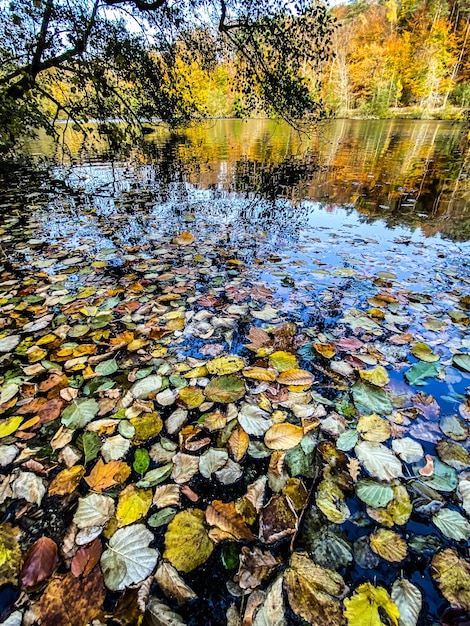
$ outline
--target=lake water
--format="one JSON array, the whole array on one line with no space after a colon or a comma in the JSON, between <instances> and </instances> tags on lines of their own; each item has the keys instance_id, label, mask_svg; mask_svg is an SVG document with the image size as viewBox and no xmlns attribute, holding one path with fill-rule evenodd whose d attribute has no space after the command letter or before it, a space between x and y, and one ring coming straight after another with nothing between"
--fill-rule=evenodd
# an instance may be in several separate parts
<instances>
[{"instance_id":1,"label":"lake water","mask_svg":"<svg viewBox=\"0 0 470 626\"><path fill-rule=\"evenodd\" d=\"M273 349L295 353L299 367L314 374L313 397L295 396L302 407L286 413L314 442L342 440L340 451L361 465L361 480L371 477L383 487L387 477L375 472L354 439L358 417L378 413L386 417L389 437L362 434L363 442L380 442L403 467L393 477L392 486L407 486L412 512L410 519L388 522L356 495L356 485L337 477L341 489L327 506L314 491L294 548L308 550L323 566L338 569L352 590L365 580L390 588L401 571L424 595L419 624L435 624L448 605L431 576L431 559L444 546L466 559L470 528L466 519L470 506L457 482L467 481L470 465L468 421L470 417L469 333L470 285L470 184L468 128L462 123L431 121L330 121L319 124L310 134L298 133L281 122L262 120L220 120L173 132L155 126L143 146L112 149L99 139L83 143L80 135L68 129L58 149L45 136L29 144L30 155L51 161L38 170L28 167L5 170L0 176L0 340L12 335L22 342L0 358L4 385L18 384L19 404L1 404L2 418L9 418L26 402L33 385L42 381L48 370L63 369L83 399L130 386L129 372L167 376L169 388L180 385L179 374L219 353L240 356L247 365L270 369ZM204 589L205 579L232 581L234 571L222 569L219 545L201 575L197 568L187 579L201 599L179 610L189 625L203 623L203 616L213 611L215 624L223 624L228 605L241 602L220 583ZM105 354L110 339L129 331L137 343L116 353L117 370L100 376L88 370L79 346ZM17 515L26 532L25 547L44 531L61 543L73 506L64 515L56 501L44 500L55 528L28 523L28 510ZM405 542L406 558L384 558L365 545L382 524ZM247 403L282 410L282 383L247 382ZM207 506L214 498L234 499L243 495L246 480L223 489L213 476L209 487L199 475L190 484ZM59 427L59 419L0 441L12 446L46 446ZM270 453L254 428L250 450L240 462L241 471L256 478ZM421 455L398 454L392 444L404 438L420 445ZM311 471L295 473L290 450L285 459L290 475L311 484ZM425 452L435 462L435 478L422 478ZM299 416L310 415L314 403L320 423L309 431ZM266 330L265 343L253 349L253 328ZM7 609L20 590L9 587L0 599ZM271 493L283 490L283 473L270 477ZM339 559L337 564L314 546L323 542ZM156 545L163 550L165 528L156 527ZM328 484L328 457L316 462ZM223 448L227 441L210 431L214 446ZM271 548L286 562L286 543ZM451 511L451 523L436 516L441 511ZM11 517L14 506L7 501L2 510ZM202 374L195 384L203 389L208 382ZM196 407L191 414L194 424L202 419ZM328 533L318 527L318 508ZM369 371L383 374L368 382ZM289 611L288 623L300 623ZM423 483L432 489L425 494L420 490ZM455 525L460 529L455 537L449 527ZM168 418L169 406L158 408ZM396 493L392 502L404 503Z\"/></svg>"}]
</instances>

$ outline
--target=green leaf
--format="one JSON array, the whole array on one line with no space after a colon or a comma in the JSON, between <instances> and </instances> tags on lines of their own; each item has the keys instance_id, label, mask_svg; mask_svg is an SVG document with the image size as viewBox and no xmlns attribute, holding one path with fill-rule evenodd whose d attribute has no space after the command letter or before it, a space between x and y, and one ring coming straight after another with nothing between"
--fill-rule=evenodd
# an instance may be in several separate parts
<instances>
[{"instance_id":1,"label":"green leaf","mask_svg":"<svg viewBox=\"0 0 470 626\"><path fill-rule=\"evenodd\" d=\"M75 429L82 428L88 424L96 415L98 413L99 407L98 403L93 399L83 399L83 398L75 401L62 412L61 422L69 428Z\"/></svg>"},{"instance_id":2,"label":"green leaf","mask_svg":"<svg viewBox=\"0 0 470 626\"><path fill-rule=\"evenodd\" d=\"M148 523L150 527L156 528L167 525L173 520L177 512L177 509L170 507L165 507L154 514L148 519Z\"/></svg>"},{"instance_id":3,"label":"green leaf","mask_svg":"<svg viewBox=\"0 0 470 626\"><path fill-rule=\"evenodd\" d=\"M406 373L405 371L405 377L410 385L423 385L426 378L432 378L437 377L438 373L438 369L435 363L418 362L414 364Z\"/></svg>"},{"instance_id":4,"label":"green leaf","mask_svg":"<svg viewBox=\"0 0 470 626\"><path fill-rule=\"evenodd\" d=\"M133 468L138 474L144 474L147 470L150 464L150 458L149 454L147 450L142 448L135 449Z\"/></svg>"},{"instance_id":5,"label":"green leaf","mask_svg":"<svg viewBox=\"0 0 470 626\"><path fill-rule=\"evenodd\" d=\"M103 376L108 376L114 373L118 370L118 366L114 358L109 360L103 361L95 367L95 372Z\"/></svg>"},{"instance_id":6,"label":"green leaf","mask_svg":"<svg viewBox=\"0 0 470 626\"><path fill-rule=\"evenodd\" d=\"M392 412L393 408L392 404L385 391L382 389L373 385L359 381L352 388L353 399L356 405L359 405L365 409L368 413L389 414Z\"/></svg>"},{"instance_id":7,"label":"green leaf","mask_svg":"<svg viewBox=\"0 0 470 626\"><path fill-rule=\"evenodd\" d=\"M458 481L457 472L451 467L443 463L438 459L434 457L434 474L430 477L420 476L419 471L423 465L423 464L416 465L412 468L415 475L419 477L420 481L438 491L449 492L453 491L457 487Z\"/></svg>"},{"instance_id":8,"label":"green leaf","mask_svg":"<svg viewBox=\"0 0 470 626\"><path fill-rule=\"evenodd\" d=\"M470 353L458 353L453 356L452 362L454 366L466 372L470 372Z\"/></svg>"},{"instance_id":9,"label":"green leaf","mask_svg":"<svg viewBox=\"0 0 470 626\"><path fill-rule=\"evenodd\" d=\"M375 508L379 508L387 506L388 503L394 499L394 493L392 487L367 479L362 479L357 482L356 487L356 494L366 504Z\"/></svg>"},{"instance_id":10,"label":"green leaf","mask_svg":"<svg viewBox=\"0 0 470 626\"><path fill-rule=\"evenodd\" d=\"M84 457L85 464L95 459L102 445L102 441L96 432L90 431L85 431L83 434L81 439L85 458Z\"/></svg>"},{"instance_id":11,"label":"green leaf","mask_svg":"<svg viewBox=\"0 0 470 626\"><path fill-rule=\"evenodd\" d=\"M235 402L245 395L245 382L236 376L232 375L225 375L217 377L210 381L204 390L204 394L209 401L227 403Z\"/></svg>"},{"instance_id":12,"label":"green leaf","mask_svg":"<svg viewBox=\"0 0 470 626\"><path fill-rule=\"evenodd\" d=\"M345 452L351 450L357 444L358 438L358 434L357 430L353 429L349 429L341 434L336 441L336 447L340 450Z\"/></svg>"},{"instance_id":13,"label":"green leaf","mask_svg":"<svg viewBox=\"0 0 470 626\"><path fill-rule=\"evenodd\" d=\"M470 538L470 523L458 512L447 508L443 508L435 514L432 518L433 523L437 526L442 533L448 537L457 541L468 541Z\"/></svg>"}]
</instances>

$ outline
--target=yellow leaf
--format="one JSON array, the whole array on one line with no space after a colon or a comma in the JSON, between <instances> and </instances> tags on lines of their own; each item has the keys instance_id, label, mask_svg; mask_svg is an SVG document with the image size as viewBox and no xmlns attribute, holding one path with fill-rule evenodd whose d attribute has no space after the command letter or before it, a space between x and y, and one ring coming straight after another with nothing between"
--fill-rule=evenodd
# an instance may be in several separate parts
<instances>
[{"instance_id":1,"label":"yellow leaf","mask_svg":"<svg viewBox=\"0 0 470 626\"><path fill-rule=\"evenodd\" d=\"M370 536L370 545L372 550L377 554L386 560L392 562L400 562L407 556L407 546L405 540L398 534L393 531L381 528Z\"/></svg>"},{"instance_id":2,"label":"yellow leaf","mask_svg":"<svg viewBox=\"0 0 470 626\"><path fill-rule=\"evenodd\" d=\"M243 369L242 374L247 378L267 382L271 382L275 381L278 374L276 370L272 369L268 369L259 367L248 367Z\"/></svg>"},{"instance_id":3,"label":"yellow leaf","mask_svg":"<svg viewBox=\"0 0 470 626\"><path fill-rule=\"evenodd\" d=\"M296 386L309 387L313 383L314 377L311 373L306 370L294 368L283 371L278 377L277 381L282 384L292 386Z\"/></svg>"},{"instance_id":4,"label":"yellow leaf","mask_svg":"<svg viewBox=\"0 0 470 626\"><path fill-rule=\"evenodd\" d=\"M189 509L178 513L170 523L165 534L165 550L163 554L163 558L168 560L177 570L187 573L193 570L200 565L207 561L213 551L214 545L210 539L204 522L205 516L204 511L197 509Z\"/></svg>"},{"instance_id":5,"label":"yellow leaf","mask_svg":"<svg viewBox=\"0 0 470 626\"><path fill-rule=\"evenodd\" d=\"M283 372L292 369L297 368L298 364L297 359L295 355L291 353L283 351L276 351L269 356L269 361L270 365L280 372Z\"/></svg>"},{"instance_id":6,"label":"yellow leaf","mask_svg":"<svg viewBox=\"0 0 470 626\"><path fill-rule=\"evenodd\" d=\"M186 408L191 409L195 408L199 406L205 401L205 397L201 389L197 387L193 386L188 386L181 389L178 394L178 401L183 404Z\"/></svg>"},{"instance_id":7,"label":"yellow leaf","mask_svg":"<svg viewBox=\"0 0 470 626\"><path fill-rule=\"evenodd\" d=\"M78 465L71 468L65 469L56 476L50 484L48 491L48 496L59 496L71 494L78 486L82 477L86 474L85 466Z\"/></svg>"},{"instance_id":8,"label":"yellow leaf","mask_svg":"<svg viewBox=\"0 0 470 626\"><path fill-rule=\"evenodd\" d=\"M390 380L388 373L384 367L380 365L370 370L361 370L359 373L361 378L377 386L382 387L386 385Z\"/></svg>"},{"instance_id":9,"label":"yellow leaf","mask_svg":"<svg viewBox=\"0 0 470 626\"><path fill-rule=\"evenodd\" d=\"M357 428L357 432L366 440L380 443L386 441L391 435L391 427L388 421L375 414L359 417Z\"/></svg>"},{"instance_id":10,"label":"yellow leaf","mask_svg":"<svg viewBox=\"0 0 470 626\"><path fill-rule=\"evenodd\" d=\"M95 317L98 313L99 310L97 306L87 306L80 309L80 313L85 316L90 317Z\"/></svg>"},{"instance_id":11,"label":"yellow leaf","mask_svg":"<svg viewBox=\"0 0 470 626\"><path fill-rule=\"evenodd\" d=\"M179 245L183 245L183 246L192 244L194 241L194 235L187 231L184 231L176 237L175 236L174 243L175 243Z\"/></svg>"},{"instance_id":12,"label":"yellow leaf","mask_svg":"<svg viewBox=\"0 0 470 626\"><path fill-rule=\"evenodd\" d=\"M0 438L6 437L10 435L15 432L23 421L24 418L20 416L11 416L10 418L0 421Z\"/></svg>"},{"instance_id":13,"label":"yellow leaf","mask_svg":"<svg viewBox=\"0 0 470 626\"><path fill-rule=\"evenodd\" d=\"M349 626L398 626L399 610L392 601L387 591L382 587L374 587L368 582L359 586L352 597L343 601L346 608L344 615L348 621ZM379 609L387 615L386 622L382 621Z\"/></svg>"},{"instance_id":14,"label":"yellow leaf","mask_svg":"<svg viewBox=\"0 0 470 626\"><path fill-rule=\"evenodd\" d=\"M243 369L245 365L244 359L235 355L227 355L210 360L206 364L207 369L210 374L225 375L234 373Z\"/></svg>"},{"instance_id":15,"label":"yellow leaf","mask_svg":"<svg viewBox=\"0 0 470 626\"><path fill-rule=\"evenodd\" d=\"M248 448L249 444L249 438L247 434L240 425L238 425L232 432L228 441L229 451L234 460L238 462L242 459L246 452Z\"/></svg>"},{"instance_id":16,"label":"yellow leaf","mask_svg":"<svg viewBox=\"0 0 470 626\"><path fill-rule=\"evenodd\" d=\"M271 449L278 450L287 450L293 448L299 444L304 434L302 428L289 423L283 423L275 424L269 428L265 435L264 441L266 446Z\"/></svg>"},{"instance_id":17,"label":"yellow leaf","mask_svg":"<svg viewBox=\"0 0 470 626\"><path fill-rule=\"evenodd\" d=\"M162 429L163 425L161 418L157 412L153 412L151 413L145 413L144 415L130 419L131 424L135 429L135 433L132 441L135 443L144 442L157 436Z\"/></svg>"},{"instance_id":18,"label":"yellow leaf","mask_svg":"<svg viewBox=\"0 0 470 626\"><path fill-rule=\"evenodd\" d=\"M118 521L118 527L126 526L135 522L146 515L152 503L152 489L140 489L133 485L129 485L120 493L116 511L116 517Z\"/></svg>"},{"instance_id":19,"label":"yellow leaf","mask_svg":"<svg viewBox=\"0 0 470 626\"><path fill-rule=\"evenodd\" d=\"M323 357L328 359L332 358L336 355L336 351L335 346L331 343L313 343L313 347L316 351L319 354Z\"/></svg>"},{"instance_id":20,"label":"yellow leaf","mask_svg":"<svg viewBox=\"0 0 470 626\"><path fill-rule=\"evenodd\" d=\"M466 560L462 558L452 549L446 549L437 553L433 558L431 564L431 573L432 577L436 582L444 597L453 605L463 607L466 611L470 610L470 565Z\"/></svg>"},{"instance_id":21,"label":"yellow leaf","mask_svg":"<svg viewBox=\"0 0 470 626\"><path fill-rule=\"evenodd\" d=\"M18 542L18 538L21 533L20 529L12 526L10 523L0 524L0 586L10 583L14 585L18 584L18 574L22 559L22 554Z\"/></svg>"},{"instance_id":22,"label":"yellow leaf","mask_svg":"<svg viewBox=\"0 0 470 626\"><path fill-rule=\"evenodd\" d=\"M191 370L183 375L183 377L188 379L205 377L208 373L208 371L205 365L201 366L199 366Z\"/></svg>"}]
</instances>

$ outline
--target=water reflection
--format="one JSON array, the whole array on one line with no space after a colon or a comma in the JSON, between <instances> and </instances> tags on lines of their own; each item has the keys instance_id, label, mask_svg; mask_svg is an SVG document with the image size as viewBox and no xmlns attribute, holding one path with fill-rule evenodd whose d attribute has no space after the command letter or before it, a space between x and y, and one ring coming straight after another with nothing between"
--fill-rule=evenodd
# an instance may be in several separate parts
<instances>
[{"instance_id":1,"label":"water reflection","mask_svg":"<svg viewBox=\"0 0 470 626\"><path fill-rule=\"evenodd\" d=\"M43 137L30 144L31 154L55 156L62 163L73 168L54 172L57 178L64 177L91 196L105 210L111 196L138 190L145 195L139 202L173 203L173 210L192 211L201 199L197 192L204 189L210 192L210 211L214 202L218 205L216 213L229 210L236 194L238 217L249 219L253 217L272 224L281 218L280 226L284 226L283 215L302 222L305 212L301 207L304 200L316 201L329 213L345 207L358 211L364 221L383 220L389 226L406 225L412 228L421 228L426 235L442 234L456 240L470 239L470 215L469 152L466 125L453 122L425 121L362 121L340 120L321 123L310 135L300 134L281 122L265 120L221 120L208 124L203 124L172 133L167 128L157 127L141 147L124 147L118 152L111 153L105 141L97 139L84 143L81 136L69 129L64 132L67 150L54 148L50 140Z\"/></svg>"}]
</instances>

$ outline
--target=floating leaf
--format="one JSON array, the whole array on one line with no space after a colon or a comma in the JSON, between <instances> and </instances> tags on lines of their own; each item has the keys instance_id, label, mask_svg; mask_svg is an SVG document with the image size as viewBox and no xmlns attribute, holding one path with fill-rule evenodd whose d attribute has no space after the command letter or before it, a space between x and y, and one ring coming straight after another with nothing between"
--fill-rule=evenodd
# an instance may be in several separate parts
<instances>
[{"instance_id":1,"label":"floating leaf","mask_svg":"<svg viewBox=\"0 0 470 626\"><path fill-rule=\"evenodd\" d=\"M247 433L243 429L239 424L232 432L228 441L228 445L229 451L234 460L238 462L242 460L248 448L249 442L249 438Z\"/></svg>"},{"instance_id":2,"label":"floating leaf","mask_svg":"<svg viewBox=\"0 0 470 626\"><path fill-rule=\"evenodd\" d=\"M325 358L330 359L336 355L336 351L335 346L331 343L323 343L315 342L311 345L317 353L321 356Z\"/></svg>"},{"instance_id":3,"label":"floating leaf","mask_svg":"<svg viewBox=\"0 0 470 626\"><path fill-rule=\"evenodd\" d=\"M114 502L112 498L108 496L96 493L92 493L85 497L79 499L78 508L74 516L73 521L80 529L89 527L102 526L114 515Z\"/></svg>"},{"instance_id":4,"label":"floating leaf","mask_svg":"<svg viewBox=\"0 0 470 626\"><path fill-rule=\"evenodd\" d=\"M142 443L154 438L160 433L163 427L163 423L160 416L157 412L146 413L138 417L132 418L130 420L131 425L134 427L135 431L133 439L133 443Z\"/></svg>"},{"instance_id":5,"label":"floating leaf","mask_svg":"<svg viewBox=\"0 0 470 626\"><path fill-rule=\"evenodd\" d=\"M401 463L393 453L393 452L381 443L363 441L356 444L355 451L357 456L367 470L372 476L381 480L388 481L403 476Z\"/></svg>"},{"instance_id":6,"label":"floating leaf","mask_svg":"<svg viewBox=\"0 0 470 626\"><path fill-rule=\"evenodd\" d=\"M427 378L434 378L438 376L439 371L435 363L418 362L413 365L405 374L406 379L410 385L424 385Z\"/></svg>"},{"instance_id":7,"label":"floating leaf","mask_svg":"<svg viewBox=\"0 0 470 626\"><path fill-rule=\"evenodd\" d=\"M289 498L283 495L274 494L266 505L262 508L260 522L260 534L263 541L269 544L273 544L282 538L291 535L296 531L298 524L298 517Z\"/></svg>"},{"instance_id":8,"label":"floating leaf","mask_svg":"<svg viewBox=\"0 0 470 626\"><path fill-rule=\"evenodd\" d=\"M90 431L85 431L81 439L85 458L84 460L85 464L95 459L101 447L102 443L100 438L97 433Z\"/></svg>"},{"instance_id":9,"label":"floating leaf","mask_svg":"<svg viewBox=\"0 0 470 626\"><path fill-rule=\"evenodd\" d=\"M150 394L155 394L161 389L163 381L161 376L157 375L150 375L136 382L129 390L136 399L144 399L148 398Z\"/></svg>"},{"instance_id":10,"label":"floating leaf","mask_svg":"<svg viewBox=\"0 0 470 626\"><path fill-rule=\"evenodd\" d=\"M209 401L227 403L235 402L245 395L245 384L243 380L233 375L226 375L212 379L204 390L204 394Z\"/></svg>"},{"instance_id":11,"label":"floating leaf","mask_svg":"<svg viewBox=\"0 0 470 626\"><path fill-rule=\"evenodd\" d=\"M247 367L242 370L243 377L261 381L270 382L275 381L278 375L277 371L273 369L268 369L260 367Z\"/></svg>"},{"instance_id":12,"label":"floating leaf","mask_svg":"<svg viewBox=\"0 0 470 626\"><path fill-rule=\"evenodd\" d=\"M117 530L109 541L108 546L101 558L101 566L106 586L113 591L120 591L132 584L140 582L152 573L157 563L158 557L158 551L147 546L155 539L153 535L143 524L135 524Z\"/></svg>"},{"instance_id":13,"label":"floating leaf","mask_svg":"<svg viewBox=\"0 0 470 626\"><path fill-rule=\"evenodd\" d=\"M400 613L399 622L399 626L416 626L418 621L422 605L422 596L421 591L417 587L407 580L403 578L397 578L392 586L391 593L391 598L397 607Z\"/></svg>"},{"instance_id":14,"label":"floating leaf","mask_svg":"<svg viewBox=\"0 0 470 626\"><path fill-rule=\"evenodd\" d=\"M182 580L177 571L171 564L164 561L160 561L155 574L155 580L165 595L170 599L176 601L179 607L191 600L195 599L198 597L189 586Z\"/></svg>"},{"instance_id":15,"label":"floating leaf","mask_svg":"<svg viewBox=\"0 0 470 626\"><path fill-rule=\"evenodd\" d=\"M277 351L272 353L269 357L269 364L281 373L290 369L294 369L298 367L298 363L297 359L295 355L289 352L281 351Z\"/></svg>"},{"instance_id":16,"label":"floating leaf","mask_svg":"<svg viewBox=\"0 0 470 626\"><path fill-rule=\"evenodd\" d=\"M314 380L314 376L309 371L301 369L296 368L292 368L282 372L277 379L278 382L284 385L310 387Z\"/></svg>"},{"instance_id":17,"label":"floating leaf","mask_svg":"<svg viewBox=\"0 0 470 626\"><path fill-rule=\"evenodd\" d=\"M178 395L178 399L179 403L183 403L186 408L189 409L197 408L199 406L205 401L205 397L203 391L197 387L193 386L187 386L179 390Z\"/></svg>"},{"instance_id":18,"label":"floating leaf","mask_svg":"<svg viewBox=\"0 0 470 626\"><path fill-rule=\"evenodd\" d=\"M343 623L342 608L340 599L346 589L343 578L336 572L319 567L304 553L293 552L290 564L284 575L284 586L292 611L311 624L328 624L332 626L338 626Z\"/></svg>"},{"instance_id":19,"label":"floating leaf","mask_svg":"<svg viewBox=\"0 0 470 626\"><path fill-rule=\"evenodd\" d=\"M452 361L453 365L459 369L466 372L470 372L470 353L458 353L453 355Z\"/></svg>"},{"instance_id":20,"label":"floating leaf","mask_svg":"<svg viewBox=\"0 0 470 626\"><path fill-rule=\"evenodd\" d=\"M178 570L186 573L191 571L206 561L213 551L213 544L209 537L204 523L205 515L203 511L199 509L190 509L178 513L170 523L165 534L165 551L162 557L169 561Z\"/></svg>"},{"instance_id":21,"label":"floating leaf","mask_svg":"<svg viewBox=\"0 0 470 626\"><path fill-rule=\"evenodd\" d=\"M443 439L436 444L436 451L440 460L460 472L470 467L470 453L460 445Z\"/></svg>"},{"instance_id":22,"label":"floating leaf","mask_svg":"<svg viewBox=\"0 0 470 626\"><path fill-rule=\"evenodd\" d=\"M151 489L140 489L131 484L125 487L120 494L115 513L119 527L127 526L139 520L146 515L152 503L153 494Z\"/></svg>"},{"instance_id":23,"label":"floating leaf","mask_svg":"<svg viewBox=\"0 0 470 626\"><path fill-rule=\"evenodd\" d=\"M0 353L4 353L13 351L17 347L21 340L21 337L18 335L10 335L0 339Z\"/></svg>"},{"instance_id":24,"label":"floating leaf","mask_svg":"<svg viewBox=\"0 0 470 626\"><path fill-rule=\"evenodd\" d=\"M283 576L278 576L272 585L268 588L266 596L264 601L255 614L253 622L253 626L287 626L282 588L283 584Z\"/></svg>"},{"instance_id":25,"label":"floating leaf","mask_svg":"<svg viewBox=\"0 0 470 626\"><path fill-rule=\"evenodd\" d=\"M420 476L420 480L430 487L438 491L449 492L453 491L458 486L458 478L455 469L442 462L437 458L433 458L433 474L429 477L423 477L420 473L421 467L420 465L416 465L412 468L415 475Z\"/></svg>"},{"instance_id":26,"label":"floating leaf","mask_svg":"<svg viewBox=\"0 0 470 626\"><path fill-rule=\"evenodd\" d=\"M149 454L147 450L143 448L138 448L136 451L135 449L133 467L134 471L140 474L144 474L149 467L150 463L150 458Z\"/></svg>"},{"instance_id":27,"label":"floating leaf","mask_svg":"<svg viewBox=\"0 0 470 626\"><path fill-rule=\"evenodd\" d=\"M363 502L370 506L375 508L388 506L386 505L393 500L394 495L392 487L368 479L364 479L357 482L356 487L356 494Z\"/></svg>"},{"instance_id":28,"label":"floating leaf","mask_svg":"<svg viewBox=\"0 0 470 626\"><path fill-rule=\"evenodd\" d=\"M210 360L206 364L206 368L210 374L223 375L231 374L239 371L243 369L245 365L244 359L235 355L226 355Z\"/></svg>"},{"instance_id":29,"label":"floating leaf","mask_svg":"<svg viewBox=\"0 0 470 626\"><path fill-rule=\"evenodd\" d=\"M422 361L429 363L435 362L439 360L439 355L434 352L430 346L425 343L420 342L415 344L411 348L411 352L414 356Z\"/></svg>"},{"instance_id":30,"label":"floating leaf","mask_svg":"<svg viewBox=\"0 0 470 626\"><path fill-rule=\"evenodd\" d=\"M95 372L103 376L110 376L118 370L118 366L114 358L109 360L103 361L95 367Z\"/></svg>"},{"instance_id":31,"label":"floating leaf","mask_svg":"<svg viewBox=\"0 0 470 626\"><path fill-rule=\"evenodd\" d=\"M0 586L10 583L16 585L18 581L18 575L22 560L22 555L18 540L19 536L21 532L19 528L14 527L9 523L0 524Z\"/></svg>"},{"instance_id":32,"label":"floating leaf","mask_svg":"<svg viewBox=\"0 0 470 626\"><path fill-rule=\"evenodd\" d=\"M361 416L358 421L357 426L357 431L361 436L361 437L367 441L379 442L380 443L385 441L391 436L391 427L389 422L375 414L370 414L372 415Z\"/></svg>"},{"instance_id":33,"label":"floating leaf","mask_svg":"<svg viewBox=\"0 0 470 626\"><path fill-rule=\"evenodd\" d=\"M256 406L243 403L238 414L238 421L240 425L247 434L255 436L262 436L267 432L272 425L272 420L267 412Z\"/></svg>"},{"instance_id":34,"label":"floating leaf","mask_svg":"<svg viewBox=\"0 0 470 626\"><path fill-rule=\"evenodd\" d=\"M367 512L370 517L383 526L390 528L396 525L402 525L408 522L413 509L407 489L404 485L400 484L392 486L393 494L393 498L385 508L373 508L367 507Z\"/></svg>"},{"instance_id":35,"label":"floating leaf","mask_svg":"<svg viewBox=\"0 0 470 626\"><path fill-rule=\"evenodd\" d=\"M370 370L360 370L359 374L362 379L370 383L379 387L382 387L388 384L390 380L387 370L382 366L378 366Z\"/></svg>"},{"instance_id":36,"label":"floating leaf","mask_svg":"<svg viewBox=\"0 0 470 626\"><path fill-rule=\"evenodd\" d=\"M84 399L82 398L75 401L63 410L61 420L62 423L69 428L75 429L82 428L88 424L95 417L99 410L99 404L93 399Z\"/></svg>"},{"instance_id":37,"label":"floating leaf","mask_svg":"<svg viewBox=\"0 0 470 626\"><path fill-rule=\"evenodd\" d=\"M352 389L353 398L356 405L359 405L365 409L368 413L375 413L383 415L391 414L393 407L385 391L378 387L368 383L364 383L359 381L353 385Z\"/></svg>"},{"instance_id":38,"label":"floating leaf","mask_svg":"<svg viewBox=\"0 0 470 626\"><path fill-rule=\"evenodd\" d=\"M43 536L30 547L25 555L23 565L20 576L20 581L23 586L28 587L34 587L50 577L54 571L56 567L58 559L58 553L57 544L50 538Z\"/></svg>"},{"instance_id":39,"label":"floating leaf","mask_svg":"<svg viewBox=\"0 0 470 626\"><path fill-rule=\"evenodd\" d=\"M16 431L23 421L24 418L20 416L13 416L11 417L0 421L0 438L6 437L10 435Z\"/></svg>"},{"instance_id":40,"label":"floating leaf","mask_svg":"<svg viewBox=\"0 0 470 626\"><path fill-rule=\"evenodd\" d=\"M222 468L226 463L228 459L228 454L226 450L211 448L200 456L199 461L199 470L202 476L206 478L210 478L212 474Z\"/></svg>"},{"instance_id":41,"label":"floating leaf","mask_svg":"<svg viewBox=\"0 0 470 626\"><path fill-rule=\"evenodd\" d=\"M51 482L49 486L48 493L49 496L59 496L71 494L78 486L82 478L86 472L85 467L79 465L61 471Z\"/></svg>"},{"instance_id":42,"label":"floating leaf","mask_svg":"<svg viewBox=\"0 0 470 626\"><path fill-rule=\"evenodd\" d=\"M237 540L245 540L249 541L255 538L253 534L248 528L244 519L236 510L234 503L224 503L218 500L214 500L206 509L206 520L209 525L214 526L227 533Z\"/></svg>"},{"instance_id":43,"label":"floating leaf","mask_svg":"<svg viewBox=\"0 0 470 626\"><path fill-rule=\"evenodd\" d=\"M191 245L194 241L194 235L188 231L185 231L181 233L174 239L174 243L183 246Z\"/></svg>"},{"instance_id":44,"label":"floating leaf","mask_svg":"<svg viewBox=\"0 0 470 626\"><path fill-rule=\"evenodd\" d=\"M145 615L145 622L146 626L185 626L185 623L181 617L162 602L155 597L150 597L146 606Z\"/></svg>"},{"instance_id":45,"label":"floating leaf","mask_svg":"<svg viewBox=\"0 0 470 626\"><path fill-rule=\"evenodd\" d=\"M416 462L422 459L424 455L423 447L419 443L408 437L405 437L401 439L396 439L392 441L392 449L404 462L409 463Z\"/></svg>"},{"instance_id":46,"label":"floating leaf","mask_svg":"<svg viewBox=\"0 0 470 626\"><path fill-rule=\"evenodd\" d=\"M126 463L119 461L112 461L105 464L100 458L90 473L85 479L92 490L100 492L108 488L124 481L130 474L130 468Z\"/></svg>"},{"instance_id":47,"label":"floating leaf","mask_svg":"<svg viewBox=\"0 0 470 626\"><path fill-rule=\"evenodd\" d=\"M331 523L342 523L350 517L350 511L345 502L345 498L344 494L334 481L330 480L322 480L318 486L316 494L316 503L318 507Z\"/></svg>"},{"instance_id":48,"label":"floating leaf","mask_svg":"<svg viewBox=\"0 0 470 626\"><path fill-rule=\"evenodd\" d=\"M355 446L358 441L358 435L357 430L353 429L348 429L338 437L336 441L336 445L337 449L343 451L347 451L351 450Z\"/></svg>"},{"instance_id":49,"label":"floating leaf","mask_svg":"<svg viewBox=\"0 0 470 626\"><path fill-rule=\"evenodd\" d=\"M445 549L435 555L432 560L431 565L431 575L433 579L437 584L441 592L448 602L455 606L460 607L468 611L470 610L470 564L464 559L459 557L456 551L449 549Z\"/></svg>"},{"instance_id":50,"label":"floating leaf","mask_svg":"<svg viewBox=\"0 0 470 626\"><path fill-rule=\"evenodd\" d=\"M381 557L390 562L401 562L406 557L407 551L407 546L405 540L399 535L391 530L380 528L370 536L370 545L372 550Z\"/></svg>"},{"instance_id":51,"label":"floating leaf","mask_svg":"<svg viewBox=\"0 0 470 626\"><path fill-rule=\"evenodd\" d=\"M264 441L266 446L271 449L278 450L287 450L293 448L299 444L304 435L303 428L286 422L279 424L275 424L269 428L265 434Z\"/></svg>"},{"instance_id":52,"label":"floating leaf","mask_svg":"<svg viewBox=\"0 0 470 626\"><path fill-rule=\"evenodd\" d=\"M252 550L245 546L241 549L238 572L233 579L238 583L241 589L254 589L259 586L264 579L279 565L278 560L269 552L265 552L255 546Z\"/></svg>"},{"instance_id":53,"label":"floating leaf","mask_svg":"<svg viewBox=\"0 0 470 626\"><path fill-rule=\"evenodd\" d=\"M355 591L352 597L344 600L344 604L346 608L344 615L348 621L349 626L390 626L399 626L399 611L397 607L391 599L387 591L382 587L373 587L370 583L366 582L358 587ZM386 621L382 621L381 616L382 612Z\"/></svg>"},{"instance_id":54,"label":"floating leaf","mask_svg":"<svg viewBox=\"0 0 470 626\"><path fill-rule=\"evenodd\" d=\"M435 514L432 518L433 523L437 526L442 533L448 537L457 541L468 541L470 538L470 523L457 511L446 508L443 508Z\"/></svg>"}]
</instances>

